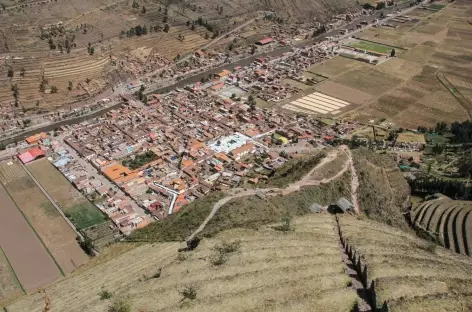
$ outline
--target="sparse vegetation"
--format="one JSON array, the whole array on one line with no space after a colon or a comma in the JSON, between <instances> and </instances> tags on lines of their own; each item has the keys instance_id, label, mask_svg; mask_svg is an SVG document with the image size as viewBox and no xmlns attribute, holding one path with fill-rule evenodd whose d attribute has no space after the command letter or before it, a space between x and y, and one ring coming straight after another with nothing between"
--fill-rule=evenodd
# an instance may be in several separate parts
<instances>
[{"instance_id":1,"label":"sparse vegetation","mask_svg":"<svg viewBox=\"0 0 472 312\"><path fill-rule=\"evenodd\" d=\"M197 295L197 291L194 285L188 285L180 292L183 298L181 299L183 300L187 299L192 300L196 299Z\"/></svg>"},{"instance_id":2,"label":"sparse vegetation","mask_svg":"<svg viewBox=\"0 0 472 312\"><path fill-rule=\"evenodd\" d=\"M102 290L99 294L100 298L100 300L105 300L109 299L113 297L113 294L110 292L106 290Z\"/></svg>"},{"instance_id":3,"label":"sparse vegetation","mask_svg":"<svg viewBox=\"0 0 472 312\"><path fill-rule=\"evenodd\" d=\"M278 231L287 232L292 230L291 224L292 218L290 215L286 215L288 216L284 216L281 221L281 224L273 227L274 229Z\"/></svg>"},{"instance_id":4,"label":"sparse vegetation","mask_svg":"<svg viewBox=\"0 0 472 312\"><path fill-rule=\"evenodd\" d=\"M108 310L108 312L131 312L131 304L129 298L116 298L113 303Z\"/></svg>"}]
</instances>

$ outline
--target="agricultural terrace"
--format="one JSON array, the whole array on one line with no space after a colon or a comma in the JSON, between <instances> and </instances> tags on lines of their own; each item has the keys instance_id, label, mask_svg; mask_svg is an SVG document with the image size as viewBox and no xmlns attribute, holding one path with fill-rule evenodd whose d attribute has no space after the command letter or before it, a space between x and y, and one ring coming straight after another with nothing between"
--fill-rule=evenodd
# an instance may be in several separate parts
<instances>
[{"instance_id":1,"label":"agricultural terrace","mask_svg":"<svg viewBox=\"0 0 472 312\"><path fill-rule=\"evenodd\" d=\"M411 218L415 225L423 229L429 233L436 233L438 242L445 247L450 249L458 253L469 256L472 254L472 219L471 215L472 207L469 201L452 200L448 198L434 200L430 200L416 206L412 209Z\"/></svg>"},{"instance_id":2,"label":"agricultural terrace","mask_svg":"<svg viewBox=\"0 0 472 312\"><path fill-rule=\"evenodd\" d=\"M88 258L78 244L76 240L76 233L63 218L53 205L17 161L0 163L0 178L2 182L12 199L25 217L61 269L64 274L70 273L74 270L88 261Z\"/></svg>"},{"instance_id":3,"label":"agricultural terrace","mask_svg":"<svg viewBox=\"0 0 472 312\"><path fill-rule=\"evenodd\" d=\"M339 238L335 230L332 216L327 214L294 219L291 224L294 231L283 232L275 231L272 224L258 230L236 229L222 232L212 239L204 239L195 251L178 254L178 243L150 244L143 245L99 266L45 289L52 302L51 311L85 311L95 312L107 310L113 300L100 300L99 292L105 289L118 298L128 297L133 310L153 310L181 311L184 305L190 311L289 311L351 311L357 300L356 292L350 285L349 275L345 274L340 255ZM9 312L40 312L42 307L39 293L24 298L7 307ZM197 296L192 300L187 299L181 294L185 290L193 290ZM163 272L158 279L152 278L160 267Z\"/></svg>"},{"instance_id":4,"label":"agricultural terrace","mask_svg":"<svg viewBox=\"0 0 472 312\"><path fill-rule=\"evenodd\" d=\"M105 221L105 216L75 188L71 184L47 159L43 158L28 164L28 168L41 185L58 204L64 213L79 230L101 223Z\"/></svg>"},{"instance_id":5,"label":"agricultural terrace","mask_svg":"<svg viewBox=\"0 0 472 312\"><path fill-rule=\"evenodd\" d=\"M470 291L472 287L472 278L470 273L472 269L472 262L469 257L462 256L432 243L421 239L414 235L383 224L368 220L362 220L346 215L339 218L344 238L352 244L367 266L367 275L368 281L375 281L375 286L378 308L386 301L388 305L388 311L400 312L409 311L426 311L430 312L472 310Z\"/></svg>"},{"instance_id":6,"label":"agricultural terrace","mask_svg":"<svg viewBox=\"0 0 472 312\"><path fill-rule=\"evenodd\" d=\"M145 153L133 156L132 158L126 159L122 161L123 166L125 166L133 170L137 169L157 159L158 158L156 154L152 151L146 151Z\"/></svg>"}]
</instances>

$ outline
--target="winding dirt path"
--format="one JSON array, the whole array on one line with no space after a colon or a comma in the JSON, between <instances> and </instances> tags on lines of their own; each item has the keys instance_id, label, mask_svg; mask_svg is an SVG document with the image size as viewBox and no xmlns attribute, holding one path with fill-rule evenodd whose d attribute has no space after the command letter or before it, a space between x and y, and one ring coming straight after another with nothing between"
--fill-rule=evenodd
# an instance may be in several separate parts
<instances>
[{"instance_id":1,"label":"winding dirt path","mask_svg":"<svg viewBox=\"0 0 472 312\"><path fill-rule=\"evenodd\" d=\"M356 214L359 214L359 208L357 196L358 180L354 166L351 153L348 147L343 145L337 149L331 151L312 169L300 180L290 184L285 188L260 188L249 190L238 188L232 189L228 192L228 196L215 203L210 213L200 226L187 238L187 241L192 239L203 230L208 223L223 205L232 200L240 197L256 195L257 192L262 193L268 196L283 195L287 195L294 192L299 191L301 187L308 186L315 186L329 183L343 175L346 171L351 170L351 193L352 201ZM314 172L328 163L334 161L341 152L347 153L348 159L342 168L334 176L320 180L310 180L310 179Z\"/></svg>"}]
</instances>

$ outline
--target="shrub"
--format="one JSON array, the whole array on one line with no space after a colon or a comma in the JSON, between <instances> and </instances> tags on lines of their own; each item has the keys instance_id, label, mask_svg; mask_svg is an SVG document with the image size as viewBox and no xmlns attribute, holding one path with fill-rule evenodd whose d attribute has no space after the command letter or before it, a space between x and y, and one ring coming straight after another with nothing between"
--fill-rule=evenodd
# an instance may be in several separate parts
<instances>
[{"instance_id":1,"label":"shrub","mask_svg":"<svg viewBox=\"0 0 472 312\"><path fill-rule=\"evenodd\" d=\"M228 259L226 254L221 252L217 252L210 256L210 262L212 266L220 266L224 264Z\"/></svg>"},{"instance_id":2,"label":"shrub","mask_svg":"<svg viewBox=\"0 0 472 312\"><path fill-rule=\"evenodd\" d=\"M274 227L275 230L285 232L292 230L291 225L292 217L288 215L284 217L283 217L281 221L281 225L277 226Z\"/></svg>"},{"instance_id":3,"label":"shrub","mask_svg":"<svg viewBox=\"0 0 472 312\"><path fill-rule=\"evenodd\" d=\"M110 307L108 311L109 312L131 312L131 304L128 299L129 298L122 298L120 299L116 299Z\"/></svg>"},{"instance_id":4,"label":"shrub","mask_svg":"<svg viewBox=\"0 0 472 312\"><path fill-rule=\"evenodd\" d=\"M217 251L224 254L232 253L238 251L240 247L240 241L238 240L231 243L224 242L222 245L217 245L213 248Z\"/></svg>"},{"instance_id":5,"label":"shrub","mask_svg":"<svg viewBox=\"0 0 472 312\"><path fill-rule=\"evenodd\" d=\"M196 299L197 293L196 289L194 286L190 285L188 286L187 286L180 292L183 297L182 301L183 300L188 299L192 300Z\"/></svg>"},{"instance_id":6,"label":"shrub","mask_svg":"<svg viewBox=\"0 0 472 312\"><path fill-rule=\"evenodd\" d=\"M106 290L102 290L99 294L100 298L100 300L104 300L112 298L113 294L110 292Z\"/></svg>"}]
</instances>

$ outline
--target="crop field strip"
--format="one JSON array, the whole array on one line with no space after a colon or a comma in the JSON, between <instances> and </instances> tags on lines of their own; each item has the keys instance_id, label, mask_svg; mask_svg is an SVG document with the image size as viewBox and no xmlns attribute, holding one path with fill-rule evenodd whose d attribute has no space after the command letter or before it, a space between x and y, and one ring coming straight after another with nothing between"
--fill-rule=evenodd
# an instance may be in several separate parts
<instances>
[{"instance_id":1,"label":"crop field strip","mask_svg":"<svg viewBox=\"0 0 472 312\"><path fill-rule=\"evenodd\" d=\"M28 292L34 292L39 288L47 285L58 279L62 274L53 259L31 226L25 218L11 198L6 189L0 184L0 200L2 204L2 209L0 209L0 245L23 288Z\"/></svg>"},{"instance_id":2,"label":"crop field strip","mask_svg":"<svg viewBox=\"0 0 472 312\"><path fill-rule=\"evenodd\" d=\"M105 222L105 218L102 213L77 190L70 183L47 159L43 158L28 164L28 168L41 185L56 202L58 202L62 210L66 215L70 215L69 220L79 229L87 228L87 227Z\"/></svg>"},{"instance_id":3,"label":"crop field strip","mask_svg":"<svg viewBox=\"0 0 472 312\"><path fill-rule=\"evenodd\" d=\"M299 99L291 102L291 103L283 106L283 108L290 110L294 110L296 108L306 111L314 113L326 114L331 113L331 114L339 112L339 110L351 104L347 102L324 94L319 92L315 92Z\"/></svg>"},{"instance_id":4,"label":"crop field strip","mask_svg":"<svg viewBox=\"0 0 472 312\"><path fill-rule=\"evenodd\" d=\"M77 243L76 238L76 234L58 212L34 182L21 167L19 164L15 162L9 166L4 163L0 163L0 175L9 179L3 178L2 182L17 206L21 211L31 225L63 272L68 274L89 260Z\"/></svg>"},{"instance_id":5,"label":"crop field strip","mask_svg":"<svg viewBox=\"0 0 472 312\"><path fill-rule=\"evenodd\" d=\"M187 260L177 260L177 244L144 245L128 252L117 258L75 276L70 277L47 289L52 305L51 312L58 311L65 307L70 311L104 311L109 303L99 300L98 294L102 285L108 290L118 295L129 295L135 307L141 309L151 308L155 311L176 311L180 309L181 296L179 291L187 285L195 285L198 292L195 304L190 307L191 311L297 311L309 308L326 311L350 311L357 298L355 290L347 288L348 279L343 270L337 242L333 229L333 219L329 214L318 219L314 216L294 220L295 231L284 234L274 231L269 225L258 231L238 229L221 232L215 239L203 240L196 250L188 254ZM213 252L212 248L219 242L234 240L235 236L239 238L241 246L238 251L230 255L227 262L220 267L212 267L209 262L209 257ZM7 307L9 312L21 311L25 309L32 312L41 311L41 297L35 294L27 297ZM157 280L151 279L141 283L137 280L141 274L152 274L157 267L162 267L162 276ZM62 295L73 289L89 289L88 294L80 293L78 299ZM129 267L127 265L131 259L143 259ZM165 260L161 262L153 258L163 254ZM105 278L102 283L95 283L98 278L103 274ZM153 300L151 294L160 293L159 300ZM276 299L278 304L274 305L269 302ZM139 274L134 267L141 267ZM122 282L114 280L119 277ZM84 300L87 296L88 304Z\"/></svg>"}]
</instances>

